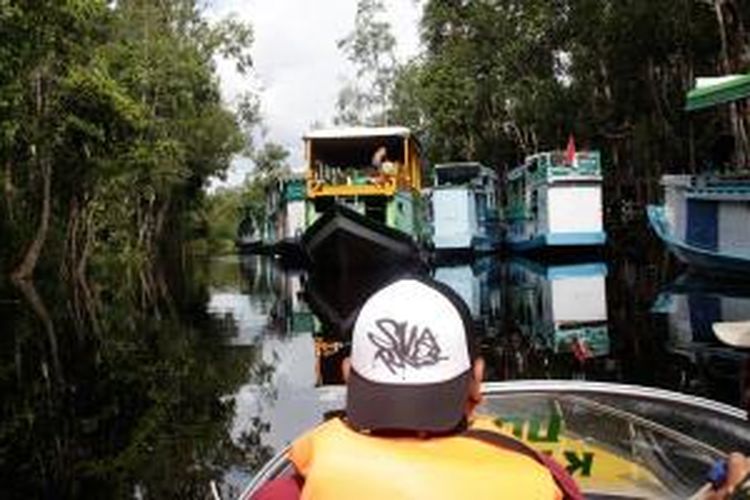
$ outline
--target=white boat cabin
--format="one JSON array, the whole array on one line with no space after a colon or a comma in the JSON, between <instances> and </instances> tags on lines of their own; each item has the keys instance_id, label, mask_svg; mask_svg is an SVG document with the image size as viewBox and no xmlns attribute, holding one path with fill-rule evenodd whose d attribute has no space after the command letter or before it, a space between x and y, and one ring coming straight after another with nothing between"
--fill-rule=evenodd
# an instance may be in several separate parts
<instances>
[{"instance_id":1,"label":"white boat cabin","mask_svg":"<svg viewBox=\"0 0 750 500\"><path fill-rule=\"evenodd\" d=\"M305 230L305 178L301 175L290 175L270 185L266 192L266 212L267 218L265 222L264 240L265 244L274 244L283 241L297 241Z\"/></svg>"},{"instance_id":2,"label":"white boat cabin","mask_svg":"<svg viewBox=\"0 0 750 500\"><path fill-rule=\"evenodd\" d=\"M437 250L459 250L488 251L497 247L499 243L499 215L497 205L497 175L494 170L476 162L456 162L436 165L434 171L434 183L432 197L433 242Z\"/></svg>"},{"instance_id":3,"label":"white boat cabin","mask_svg":"<svg viewBox=\"0 0 750 500\"><path fill-rule=\"evenodd\" d=\"M516 250L530 250L540 248L569 247L573 246L590 247L603 245L606 240L603 223L602 180L599 151L577 152L569 161L563 151L540 153L527 157L524 163L510 172L507 177L506 192L505 221L507 228L507 241L510 247Z\"/></svg>"}]
</instances>

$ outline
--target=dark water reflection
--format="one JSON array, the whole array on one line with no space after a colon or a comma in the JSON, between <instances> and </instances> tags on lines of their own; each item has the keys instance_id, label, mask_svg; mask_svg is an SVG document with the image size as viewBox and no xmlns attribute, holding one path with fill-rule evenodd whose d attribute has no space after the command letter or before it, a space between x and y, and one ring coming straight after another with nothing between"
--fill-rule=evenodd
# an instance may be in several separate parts
<instances>
[{"instance_id":1,"label":"dark water reflection","mask_svg":"<svg viewBox=\"0 0 750 500\"><path fill-rule=\"evenodd\" d=\"M0 498L207 498L210 480L216 480L226 496L235 495L256 468L293 437L318 422L337 403L333 393L321 385L339 382L338 366L347 349L346 338L359 302L378 285L407 270L392 268L369 275L341 277L284 270L265 257L215 259L178 274L147 304L116 284L100 287L91 303L48 283L30 291L7 283L0 286L0 389L2 393L2 425L0 429ZM467 301L480 334L490 380L549 377L616 381L668 388L743 406L750 378L749 353L722 345L710 331L711 322L750 319L750 286L684 275L659 246L647 242L627 252L613 252L604 259L580 257L560 262L488 258L438 267L426 271L455 289Z\"/></svg>"}]
</instances>

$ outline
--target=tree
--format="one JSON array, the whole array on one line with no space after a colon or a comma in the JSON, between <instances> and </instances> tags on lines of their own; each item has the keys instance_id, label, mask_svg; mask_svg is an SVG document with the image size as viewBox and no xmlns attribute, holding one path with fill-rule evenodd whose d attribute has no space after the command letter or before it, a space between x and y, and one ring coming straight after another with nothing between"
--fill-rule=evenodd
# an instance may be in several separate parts
<instances>
[{"instance_id":1,"label":"tree","mask_svg":"<svg viewBox=\"0 0 750 500\"><path fill-rule=\"evenodd\" d=\"M354 30L336 44L355 67L357 80L348 82L340 92L337 101L337 115L334 120L336 124L376 124L383 125L389 123L388 107L397 66L395 54L396 39L391 32L391 24L381 18L387 12L383 0L358 0Z\"/></svg>"},{"instance_id":2,"label":"tree","mask_svg":"<svg viewBox=\"0 0 750 500\"><path fill-rule=\"evenodd\" d=\"M0 214L0 226L14 244L3 247L3 261L16 279L29 279L48 248L48 262L80 281L91 265L116 263L141 275L146 264L154 262L163 246L190 234L191 213L203 202L202 190L208 178L225 172L234 153L253 149L249 138L260 120L256 98L248 96L236 114L222 108L213 60L221 55L234 58L241 72L250 69L249 47L252 42L252 29L230 18L210 26L194 0L125 0L112 4L103 0L69 0L41 10L32 2L16 2L0 9L0 30L7 35L0 44L0 161L4 200ZM50 237L58 244L46 245Z\"/></svg>"},{"instance_id":3,"label":"tree","mask_svg":"<svg viewBox=\"0 0 750 500\"><path fill-rule=\"evenodd\" d=\"M721 57L721 38L713 1L689 0L661 3L638 0L624 2L589 0L522 1L518 0L464 2L433 0L425 3L421 24L423 53L398 73L391 102L393 116L424 133L426 154L432 162L456 159L473 159L500 166L512 166L532 151L559 148L572 132L585 147L600 149L611 174L606 180L628 184L642 202L656 197L657 179L663 172L685 169L697 159L706 156L721 124L724 111L703 112L690 119L683 110L685 94L698 74L716 74ZM719 2L727 19L731 18L731 51L734 71L747 67L750 42L744 28L747 13L730 0ZM622 194L618 190L609 197L614 200Z\"/></svg>"}]
</instances>

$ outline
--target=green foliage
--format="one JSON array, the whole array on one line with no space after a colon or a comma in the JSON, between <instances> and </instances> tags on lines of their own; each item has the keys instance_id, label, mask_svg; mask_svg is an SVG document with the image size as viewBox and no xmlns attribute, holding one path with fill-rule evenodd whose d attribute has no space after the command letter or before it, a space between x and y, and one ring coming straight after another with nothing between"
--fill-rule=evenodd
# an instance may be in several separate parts
<instances>
[{"instance_id":1,"label":"green foliage","mask_svg":"<svg viewBox=\"0 0 750 500\"><path fill-rule=\"evenodd\" d=\"M290 153L281 145L271 142L267 142L252 154L254 169L241 186L218 189L209 196L205 208L205 226L207 230L204 251L210 254L229 254L235 251L235 241L238 234L238 227L243 220L249 220L255 231L255 236L259 238L268 218L267 196L268 190L274 188L279 181L287 177L291 171L288 161Z\"/></svg>"},{"instance_id":2,"label":"green foliage","mask_svg":"<svg viewBox=\"0 0 750 500\"><path fill-rule=\"evenodd\" d=\"M239 187L218 189L209 196L205 208L205 220L207 229L205 250L208 255L220 255L234 253L237 234L237 228L244 215L244 208L246 201L245 189Z\"/></svg>"},{"instance_id":3,"label":"green foliage","mask_svg":"<svg viewBox=\"0 0 750 500\"><path fill-rule=\"evenodd\" d=\"M141 1L66 0L41 8L34 2L10 2L0 11L0 155L3 201L0 205L0 225L14 243L3 247L0 260L8 271L22 258L27 271L32 271L40 257L72 271L114 261L134 275L156 258L164 246L193 236L200 228L193 226L204 199L202 190L211 176L222 176L236 153L252 151L248 138L259 122L258 99L249 94L236 114L222 107L213 58L232 57L241 71L249 71L252 61L248 52L254 36L250 27L231 18L209 25L195 0ZM42 188L46 180L52 184L48 194Z\"/></svg>"},{"instance_id":4,"label":"green foliage","mask_svg":"<svg viewBox=\"0 0 750 500\"><path fill-rule=\"evenodd\" d=\"M691 149L697 159L706 156L723 116L721 111L695 116L695 142L690 144L689 118L683 110L684 96L695 75L720 74L720 36L713 4L697 0L681 0L676 2L575 0L536 1L518 0L460 2L433 0L425 3L421 22L423 54L399 70L390 102L394 119L421 132L428 157L432 162L471 158L502 167L515 165L524 155L537 150L561 148L571 132L584 147L599 148L614 171L653 179L672 168L689 166ZM740 15L739 1L721 2L727 18L733 19L727 37L734 42L734 70L746 70L749 63L737 54L746 53L750 43Z\"/></svg>"},{"instance_id":5,"label":"green foliage","mask_svg":"<svg viewBox=\"0 0 750 500\"><path fill-rule=\"evenodd\" d=\"M361 125L363 124L383 125L389 122L387 105L389 101L397 68L395 54L396 38L391 32L390 23L381 19L386 10L383 0L358 0L354 30L336 43L350 62L354 64L356 72L356 80L348 82L340 92L337 101L337 115L334 120L338 124Z\"/></svg>"}]
</instances>

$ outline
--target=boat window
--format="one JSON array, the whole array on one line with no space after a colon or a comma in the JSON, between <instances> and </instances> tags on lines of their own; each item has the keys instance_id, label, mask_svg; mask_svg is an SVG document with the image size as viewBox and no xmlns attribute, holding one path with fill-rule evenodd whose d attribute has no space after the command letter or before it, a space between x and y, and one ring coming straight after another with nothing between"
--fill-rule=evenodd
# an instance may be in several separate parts
<instances>
[{"instance_id":1,"label":"boat window","mask_svg":"<svg viewBox=\"0 0 750 500\"><path fill-rule=\"evenodd\" d=\"M404 138L397 136L390 137L339 138L329 139L315 139L311 145L311 165L321 169L321 174L324 174L326 169L332 169L339 170L352 168L357 169L363 169L370 168L372 164L372 158L376 150L381 146L385 146L387 153L387 161L405 163L405 157Z\"/></svg>"}]
</instances>

